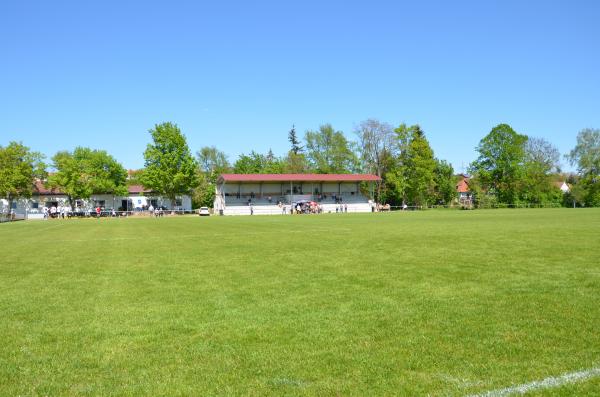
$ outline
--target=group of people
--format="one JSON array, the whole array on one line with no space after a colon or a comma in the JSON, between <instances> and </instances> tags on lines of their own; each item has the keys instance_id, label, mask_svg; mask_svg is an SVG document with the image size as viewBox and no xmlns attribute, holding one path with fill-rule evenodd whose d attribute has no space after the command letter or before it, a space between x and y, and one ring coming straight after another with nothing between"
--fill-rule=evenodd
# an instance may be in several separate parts
<instances>
[{"instance_id":1,"label":"group of people","mask_svg":"<svg viewBox=\"0 0 600 397\"><path fill-rule=\"evenodd\" d=\"M43 219L58 218L62 219L74 217L90 217L94 216L98 218L104 215L106 216L117 217L118 215L117 211L114 208L110 210L106 210L99 206L92 209L78 209L74 211L68 206L63 206L61 205L55 206L54 205L49 207L45 206L43 208Z\"/></svg>"},{"instance_id":2,"label":"group of people","mask_svg":"<svg viewBox=\"0 0 600 397\"><path fill-rule=\"evenodd\" d=\"M44 219L53 218L61 218L70 217L71 215L71 211L70 207L62 206L52 206L48 207L44 206L43 209L43 215Z\"/></svg>"},{"instance_id":3,"label":"group of people","mask_svg":"<svg viewBox=\"0 0 600 397\"><path fill-rule=\"evenodd\" d=\"M322 205L316 202L312 201L306 201L295 203L291 205L285 204L280 201L277 204L280 209L283 215L288 214L320 214L324 212L324 209ZM348 213L348 204L340 204L335 206L335 213ZM251 207L251 209L251 215L253 212Z\"/></svg>"},{"instance_id":4,"label":"group of people","mask_svg":"<svg viewBox=\"0 0 600 397\"><path fill-rule=\"evenodd\" d=\"M154 208L151 203L150 206L148 208L149 213L155 217L160 217L164 216L164 210L160 207Z\"/></svg>"},{"instance_id":5,"label":"group of people","mask_svg":"<svg viewBox=\"0 0 600 397\"><path fill-rule=\"evenodd\" d=\"M336 213L347 213L348 211L348 205L346 204L338 204L340 205L336 205Z\"/></svg>"}]
</instances>

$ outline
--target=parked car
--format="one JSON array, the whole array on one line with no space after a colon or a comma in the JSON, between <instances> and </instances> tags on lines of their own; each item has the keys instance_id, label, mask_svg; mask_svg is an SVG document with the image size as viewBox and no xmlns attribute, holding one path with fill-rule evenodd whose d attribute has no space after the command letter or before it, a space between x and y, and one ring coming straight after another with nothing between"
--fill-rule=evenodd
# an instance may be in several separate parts
<instances>
[{"instance_id":1,"label":"parked car","mask_svg":"<svg viewBox=\"0 0 600 397\"><path fill-rule=\"evenodd\" d=\"M210 214L208 207L200 207L200 208L198 212L199 216L209 216Z\"/></svg>"}]
</instances>

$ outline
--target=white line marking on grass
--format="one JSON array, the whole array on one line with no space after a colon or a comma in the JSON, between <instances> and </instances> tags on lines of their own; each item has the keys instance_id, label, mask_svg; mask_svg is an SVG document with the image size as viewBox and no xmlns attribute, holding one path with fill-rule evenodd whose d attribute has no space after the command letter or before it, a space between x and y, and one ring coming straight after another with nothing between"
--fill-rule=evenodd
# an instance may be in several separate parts
<instances>
[{"instance_id":1,"label":"white line marking on grass","mask_svg":"<svg viewBox=\"0 0 600 397\"><path fill-rule=\"evenodd\" d=\"M513 394L523 394L540 389L555 388L567 384L579 382L591 379L600 376L600 367L568 373L555 377L549 377L542 380L495 390L490 391L479 394L471 395L468 397L501 397Z\"/></svg>"}]
</instances>

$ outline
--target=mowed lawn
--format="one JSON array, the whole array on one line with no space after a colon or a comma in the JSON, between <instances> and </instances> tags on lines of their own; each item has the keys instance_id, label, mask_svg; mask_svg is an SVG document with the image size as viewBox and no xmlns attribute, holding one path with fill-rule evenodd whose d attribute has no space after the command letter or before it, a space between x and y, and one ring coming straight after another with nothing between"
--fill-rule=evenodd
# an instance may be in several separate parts
<instances>
[{"instance_id":1,"label":"mowed lawn","mask_svg":"<svg viewBox=\"0 0 600 397\"><path fill-rule=\"evenodd\" d=\"M0 396L55 395L166 395L197 396L220 395L464 396L600 366L600 209L540 209L536 210L439 211L303 216L141 218L34 221L0 225ZM600 377L553 389L539 390L529 395L600 395Z\"/></svg>"}]
</instances>

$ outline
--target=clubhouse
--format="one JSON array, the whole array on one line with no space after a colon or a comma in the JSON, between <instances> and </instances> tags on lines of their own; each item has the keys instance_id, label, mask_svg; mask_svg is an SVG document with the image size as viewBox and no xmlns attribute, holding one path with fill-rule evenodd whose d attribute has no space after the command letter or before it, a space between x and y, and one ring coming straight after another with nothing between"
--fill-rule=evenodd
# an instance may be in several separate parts
<instances>
[{"instance_id":1,"label":"clubhouse","mask_svg":"<svg viewBox=\"0 0 600 397\"><path fill-rule=\"evenodd\" d=\"M127 187L128 191L127 196L117 196L110 194L94 194L88 200L79 199L75 200L74 207L70 210L83 212L90 211L97 207L101 207L105 211L126 211L130 212L141 211L147 209L151 206L155 208L161 207L167 210L175 210L192 211L192 205L191 196L187 195L178 196L173 206L169 198L163 197L140 185L132 185ZM45 187L42 181L36 181L34 191L30 199L20 199L13 202L13 212L19 215L23 215L27 214L27 218L32 219L42 216L44 207L50 208L69 207L68 196L64 193L57 189L49 189Z\"/></svg>"},{"instance_id":2,"label":"clubhouse","mask_svg":"<svg viewBox=\"0 0 600 397\"><path fill-rule=\"evenodd\" d=\"M373 204L374 183L380 180L379 176L368 174L222 174L217 181L214 209L216 213L227 215L279 214L299 202L316 202L324 212L336 212L336 208L343 204L349 212L371 212Z\"/></svg>"}]
</instances>

